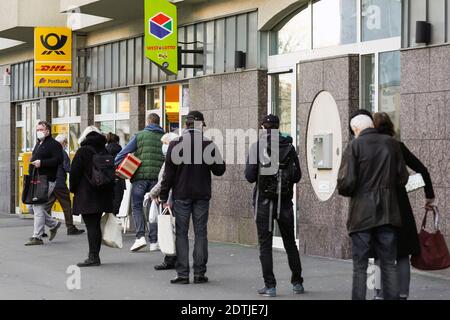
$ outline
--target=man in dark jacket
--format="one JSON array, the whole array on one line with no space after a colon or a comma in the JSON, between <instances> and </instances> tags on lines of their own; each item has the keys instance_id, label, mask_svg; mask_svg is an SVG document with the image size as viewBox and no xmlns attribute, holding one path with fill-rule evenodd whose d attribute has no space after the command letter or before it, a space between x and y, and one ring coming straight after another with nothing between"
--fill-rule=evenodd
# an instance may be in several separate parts
<instances>
[{"instance_id":1,"label":"man in dark jacket","mask_svg":"<svg viewBox=\"0 0 450 320\"><path fill-rule=\"evenodd\" d=\"M176 218L176 243L177 261L176 265L177 277L170 282L174 284L189 284L189 242L188 237L189 223L191 212L194 226L195 240L193 257L194 261L194 283L204 283L209 280L205 275L207 270L208 250L207 227L209 208L209 203L211 196L211 173L217 176L225 174L225 164L219 151L214 143L203 136L204 117L202 113L197 111L191 111L187 116L185 131L181 137L171 142L169 146L165 162L164 178L161 185L160 199L165 207L168 199L169 192L172 188L174 214ZM207 147L207 155L204 157L204 152ZM213 159L205 159L209 155Z\"/></svg>"},{"instance_id":2,"label":"man in dark jacket","mask_svg":"<svg viewBox=\"0 0 450 320\"><path fill-rule=\"evenodd\" d=\"M78 235L84 233L84 230L80 230L73 224L72 207L70 196L70 192L67 186L67 175L70 171L70 159L65 149L67 146L67 138L64 134L60 134L54 139L61 144L62 148L63 159L63 163L58 166L55 188L52 194L50 195L49 200L46 205L46 210L49 215L51 215L51 210L57 199L63 210L68 235Z\"/></svg>"},{"instance_id":3,"label":"man in dark jacket","mask_svg":"<svg viewBox=\"0 0 450 320\"><path fill-rule=\"evenodd\" d=\"M293 186L300 181L301 173L298 157L292 142L292 138L283 136L279 132L279 118L271 114L262 118L261 127L265 130L258 141L251 146L245 169L245 176L248 182L252 183L256 182L253 195L253 204L255 209L256 221L260 250L260 258L265 286L257 292L262 295L272 297L276 296L276 281L273 271L272 245L273 233L273 221L277 220L288 257L289 264L292 274L291 281L294 293L300 294L304 293L301 262L295 239L294 229L293 194ZM281 187L277 188L276 193L272 198L263 188L270 189L269 184L264 182L273 177L273 173L279 173L282 179L286 179L286 182L280 181L279 185L286 184L287 189L283 195ZM263 176L261 167L265 162L269 163L270 159L265 159L263 155L270 156L276 152L281 165L270 175ZM283 176L278 169L284 170L289 173ZM272 139L277 139L278 146L272 144ZM267 144L259 143L267 139Z\"/></svg>"},{"instance_id":4,"label":"man in dark jacket","mask_svg":"<svg viewBox=\"0 0 450 320\"><path fill-rule=\"evenodd\" d=\"M150 113L147 119L147 125L144 130L138 132L124 148L119 153L115 159L115 165L118 166L128 153L132 153L142 161L141 165L134 174L131 180L132 185L131 192L132 211L136 230L136 240L130 250L134 252L138 251L147 245L145 238L145 222L143 206L144 195L148 192L157 184L159 171L164 161L164 156L161 149L162 144L160 140L164 133L163 129L159 126L160 118L156 113ZM157 224L153 223L149 225L149 233L150 251L154 251L158 250L157 237Z\"/></svg>"},{"instance_id":5,"label":"man in dark jacket","mask_svg":"<svg viewBox=\"0 0 450 320\"><path fill-rule=\"evenodd\" d=\"M372 249L376 252L380 260L381 270L385 299L398 299L398 291L396 272L397 244L397 231L401 224L401 215L398 203L397 189L407 183L408 175L399 145L394 139L386 135L380 135L374 127L372 119L368 115L361 114L351 117L350 125L356 137L345 150L338 176L338 190L341 195L351 197L347 227L352 240L353 272L353 280L352 299L357 300L366 299L366 288L368 260Z\"/></svg>"},{"instance_id":6,"label":"man in dark jacket","mask_svg":"<svg viewBox=\"0 0 450 320\"><path fill-rule=\"evenodd\" d=\"M55 185L58 167L63 161L62 147L58 142L51 137L51 125L45 121L40 121L37 125L36 129L38 142L33 150L29 170L30 174L35 170L39 170L39 175L47 176L48 184L48 195L52 194L55 187ZM42 236L44 230L44 226L48 226L50 229L50 234L49 241L53 240L61 223L49 215L46 211L46 203L42 204L33 204L32 207L34 214L34 232L32 238L25 245L43 245Z\"/></svg>"}]
</instances>

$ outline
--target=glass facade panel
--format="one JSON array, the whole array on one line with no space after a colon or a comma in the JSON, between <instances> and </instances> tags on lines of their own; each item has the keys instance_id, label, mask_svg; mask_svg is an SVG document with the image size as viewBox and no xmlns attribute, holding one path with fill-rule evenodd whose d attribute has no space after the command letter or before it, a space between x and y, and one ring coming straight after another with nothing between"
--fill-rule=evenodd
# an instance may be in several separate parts
<instances>
[{"instance_id":1,"label":"glass facade panel","mask_svg":"<svg viewBox=\"0 0 450 320\"><path fill-rule=\"evenodd\" d=\"M117 112L120 113L129 113L130 109L130 96L128 92L121 92L117 94Z\"/></svg>"},{"instance_id":2,"label":"glass facade panel","mask_svg":"<svg viewBox=\"0 0 450 320\"><path fill-rule=\"evenodd\" d=\"M96 103L95 110L96 114L111 114L115 112L115 94L103 94L96 97Z\"/></svg>"},{"instance_id":3,"label":"glass facade panel","mask_svg":"<svg viewBox=\"0 0 450 320\"><path fill-rule=\"evenodd\" d=\"M401 0L362 0L361 5L361 17L362 41L376 40L385 38L398 37L401 35L401 25L402 21L401 16L401 6L402 8Z\"/></svg>"},{"instance_id":4,"label":"glass facade panel","mask_svg":"<svg viewBox=\"0 0 450 320\"><path fill-rule=\"evenodd\" d=\"M311 12L310 7L306 7L294 16L277 31L273 33L273 37L271 54L282 54L299 51L311 48Z\"/></svg>"},{"instance_id":5,"label":"glass facade panel","mask_svg":"<svg viewBox=\"0 0 450 320\"><path fill-rule=\"evenodd\" d=\"M342 44L346 44L355 43L357 40L357 27L356 4L356 0L321 0L313 4L313 47L318 48L332 46Z\"/></svg>"},{"instance_id":6,"label":"glass facade panel","mask_svg":"<svg viewBox=\"0 0 450 320\"><path fill-rule=\"evenodd\" d=\"M110 132L114 133L114 121L104 121L100 122L95 122L95 126L103 133L106 134Z\"/></svg>"},{"instance_id":7,"label":"glass facade panel","mask_svg":"<svg viewBox=\"0 0 450 320\"><path fill-rule=\"evenodd\" d=\"M400 121L400 116L399 112L400 106L400 52L398 51L390 52L380 53L379 60L379 111L388 113L392 120L398 133Z\"/></svg>"},{"instance_id":8,"label":"glass facade panel","mask_svg":"<svg viewBox=\"0 0 450 320\"><path fill-rule=\"evenodd\" d=\"M376 95L375 86L375 57L374 53L369 55L362 55L361 58L361 108L367 110L371 112L376 112L375 103L375 93Z\"/></svg>"},{"instance_id":9,"label":"glass facade panel","mask_svg":"<svg viewBox=\"0 0 450 320\"><path fill-rule=\"evenodd\" d=\"M158 88L150 88L152 89L147 89L147 104L146 109L149 110L161 109L161 104L160 89Z\"/></svg>"},{"instance_id":10,"label":"glass facade panel","mask_svg":"<svg viewBox=\"0 0 450 320\"><path fill-rule=\"evenodd\" d=\"M78 140L81 135L80 123L73 123L71 124L69 124L69 135L68 139L69 143L69 152L75 152L79 147Z\"/></svg>"},{"instance_id":11,"label":"glass facade panel","mask_svg":"<svg viewBox=\"0 0 450 320\"><path fill-rule=\"evenodd\" d=\"M280 133L291 135L291 108L292 86L292 75L289 73L285 74L278 74L272 76L272 109L274 113L280 118Z\"/></svg>"},{"instance_id":12,"label":"glass facade panel","mask_svg":"<svg viewBox=\"0 0 450 320\"><path fill-rule=\"evenodd\" d=\"M122 147L123 147L129 142L130 138L130 120L117 120L116 123L115 133L119 136L120 141L119 142Z\"/></svg>"},{"instance_id":13,"label":"glass facade panel","mask_svg":"<svg viewBox=\"0 0 450 320\"><path fill-rule=\"evenodd\" d=\"M16 121L21 121L23 120L23 116L22 111L23 113L22 105L18 104L20 105L17 105L16 110Z\"/></svg>"},{"instance_id":14,"label":"glass facade panel","mask_svg":"<svg viewBox=\"0 0 450 320\"><path fill-rule=\"evenodd\" d=\"M71 99L70 100L70 116L74 117L75 116L80 116L80 98L73 98Z\"/></svg>"}]
</instances>

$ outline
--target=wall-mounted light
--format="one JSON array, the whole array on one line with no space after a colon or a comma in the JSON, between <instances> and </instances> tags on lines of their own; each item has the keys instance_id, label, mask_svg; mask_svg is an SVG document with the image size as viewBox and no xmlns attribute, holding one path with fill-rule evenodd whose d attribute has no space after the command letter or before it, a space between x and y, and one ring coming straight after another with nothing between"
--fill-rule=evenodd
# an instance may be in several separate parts
<instances>
[{"instance_id":1,"label":"wall-mounted light","mask_svg":"<svg viewBox=\"0 0 450 320\"><path fill-rule=\"evenodd\" d=\"M425 21L416 21L416 43L424 43L428 45L431 41L431 24Z\"/></svg>"}]
</instances>

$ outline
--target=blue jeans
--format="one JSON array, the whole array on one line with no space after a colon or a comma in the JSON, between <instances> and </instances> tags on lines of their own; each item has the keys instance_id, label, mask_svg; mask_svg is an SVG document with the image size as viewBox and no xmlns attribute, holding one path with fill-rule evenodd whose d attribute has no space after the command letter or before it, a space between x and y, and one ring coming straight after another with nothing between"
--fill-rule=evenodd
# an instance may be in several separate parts
<instances>
[{"instance_id":1,"label":"blue jeans","mask_svg":"<svg viewBox=\"0 0 450 320\"><path fill-rule=\"evenodd\" d=\"M174 200L173 209L176 220L176 249L177 255L176 270L179 278L189 278L190 269L189 266L189 242L188 238L189 224L191 212L195 237L193 256L194 262L193 267L195 276L202 276L207 272L208 249L207 226L209 211L209 200Z\"/></svg>"},{"instance_id":2,"label":"blue jeans","mask_svg":"<svg viewBox=\"0 0 450 320\"><path fill-rule=\"evenodd\" d=\"M143 202L145 194L151 190L156 184L158 180L139 180L132 183L131 194L132 208L132 212L134 220L136 232L136 237L137 239L145 236L145 220L143 206ZM149 243L157 243L157 223L149 224Z\"/></svg>"},{"instance_id":3,"label":"blue jeans","mask_svg":"<svg viewBox=\"0 0 450 320\"><path fill-rule=\"evenodd\" d=\"M367 291L367 275L368 261L372 247L380 260L381 276L385 300L391 300L398 299L398 289L396 263L397 255L397 231L394 227L387 225L351 234L352 244L353 268L353 277L352 300L365 300Z\"/></svg>"}]
</instances>

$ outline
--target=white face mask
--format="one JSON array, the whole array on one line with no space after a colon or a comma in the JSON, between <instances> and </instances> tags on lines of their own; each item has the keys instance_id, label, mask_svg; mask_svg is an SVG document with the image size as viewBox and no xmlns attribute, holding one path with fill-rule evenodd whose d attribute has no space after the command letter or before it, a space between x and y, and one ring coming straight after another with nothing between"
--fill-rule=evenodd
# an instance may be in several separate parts
<instances>
[{"instance_id":1,"label":"white face mask","mask_svg":"<svg viewBox=\"0 0 450 320\"><path fill-rule=\"evenodd\" d=\"M37 138L42 141L45 137L45 133L41 131L38 131L37 134Z\"/></svg>"},{"instance_id":2,"label":"white face mask","mask_svg":"<svg viewBox=\"0 0 450 320\"><path fill-rule=\"evenodd\" d=\"M163 144L162 147L162 152L164 156L166 156L168 149L169 145L165 144Z\"/></svg>"}]
</instances>

